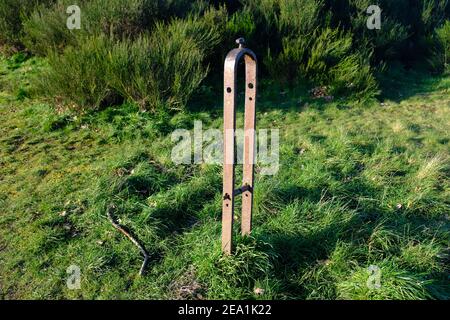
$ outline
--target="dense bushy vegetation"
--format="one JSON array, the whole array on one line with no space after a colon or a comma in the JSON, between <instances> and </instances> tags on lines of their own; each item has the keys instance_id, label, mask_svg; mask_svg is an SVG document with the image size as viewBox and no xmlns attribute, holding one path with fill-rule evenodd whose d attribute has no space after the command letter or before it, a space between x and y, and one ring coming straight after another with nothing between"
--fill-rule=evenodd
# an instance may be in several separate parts
<instances>
[{"instance_id":1,"label":"dense bushy vegetation","mask_svg":"<svg viewBox=\"0 0 450 320\"><path fill-rule=\"evenodd\" d=\"M445 24L436 30L435 35L435 41L433 41L434 48L431 50L434 50L432 57L428 60L432 68L438 72L447 71L449 67L450 51L450 21L447 20Z\"/></svg>"},{"instance_id":2,"label":"dense bushy vegetation","mask_svg":"<svg viewBox=\"0 0 450 320\"><path fill-rule=\"evenodd\" d=\"M0 4L0 42L7 48L25 49L34 54L48 57L53 70L42 79L43 87L52 88L51 95L82 108L94 108L126 99L136 102L144 109L182 109L209 72L221 70L224 53L233 46L233 38L243 35L262 61L262 75L288 84L307 83L312 87L321 86L330 95L350 95L359 99L373 98L379 91L377 76L386 65L398 61L407 67L421 65L435 72L442 72L447 68L450 37L448 21L450 7L447 0L265 0L216 1L200 0L136 0L128 1L78 0L82 13L82 30L69 30L66 26L66 9L73 1L59 0L11 1L6 0ZM378 4L382 9L382 30L369 30L366 25L368 6Z\"/></svg>"},{"instance_id":3,"label":"dense bushy vegetation","mask_svg":"<svg viewBox=\"0 0 450 320\"><path fill-rule=\"evenodd\" d=\"M32 13L34 9L40 5L51 5L55 0L5 0L0 3L0 44L4 44L6 43L13 46L21 46L21 37L23 29L23 23L27 16L28 16Z\"/></svg>"}]
</instances>

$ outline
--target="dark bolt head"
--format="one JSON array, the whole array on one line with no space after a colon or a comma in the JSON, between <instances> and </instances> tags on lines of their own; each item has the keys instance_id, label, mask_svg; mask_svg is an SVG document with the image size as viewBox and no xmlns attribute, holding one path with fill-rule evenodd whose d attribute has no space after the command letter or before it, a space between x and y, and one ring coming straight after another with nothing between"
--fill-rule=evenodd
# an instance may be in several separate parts
<instances>
[{"instance_id":1,"label":"dark bolt head","mask_svg":"<svg viewBox=\"0 0 450 320\"><path fill-rule=\"evenodd\" d=\"M236 42L239 46L239 48L241 48L245 47L245 39L241 37L242 38L238 38L236 41Z\"/></svg>"}]
</instances>

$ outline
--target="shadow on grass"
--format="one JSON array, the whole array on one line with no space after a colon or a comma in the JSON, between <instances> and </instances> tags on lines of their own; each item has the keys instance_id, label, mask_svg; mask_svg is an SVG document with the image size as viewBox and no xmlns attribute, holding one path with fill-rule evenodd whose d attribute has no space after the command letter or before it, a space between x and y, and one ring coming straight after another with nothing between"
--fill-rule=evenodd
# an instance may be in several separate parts
<instances>
[{"instance_id":1,"label":"shadow on grass","mask_svg":"<svg viewBox=\"0 0 450 320\"><path fill-rule=\"evenodd\" d=\"M403 100L416 96L425 96L435 90L437 85L443 76L433 75L426 71L420 68L407 70L401 66L395 65L387 68L384 72L377 75L379 86L381 92L378 98L380 101L391 100L398 103ZM258 90L257 112L265 112L273 110L293 111L300 112L306 107L310 107L320 111L325 109L330 102L322 98L312 98L308 91L313 87L311 84L298 84L290 86L283 86L278 83L264 79L260 79ZM198 111L206 111L211 112L217 116L221 116L223 107L222 80L216 77L213 85L205 85L199 90L195 100L190 101L188 109L193 112ZM239 78L237 98L237 110L243 113L244 107L244 83L243 79ZM331 102L338 103L338 108L343 109L348 108L347 103L353 99L350 97L337 97Z\"/></svg>"},{"instance_id":2,"label":"shadow on grass","mask_svg":"<svg viewBox=\"0 0 450 320\"><path fill-rule=\"evenodd\" d=\"M406 70L402 67L397 66L389 68L386 72L379 75L378 79L381 91L380 100L391 100L397 103L415 96L424 96L436 90L436 86L442 78L442 76L433 75L425 70L418 69L416 70Z\"/></svg>"},{"instance_id":3,"label":"shadow on grass","mask_svg":"<svg viewBox=\"0 0 450 320\"><path fill-rule=\"evenodd\" d=\"M311 224L315 224L313 231L285 232L279 228L273 229L269 226L260 225L256 240L269 244L276 255L273 274L283 291L278 293L290 298L299 299L308 298L308 292L299 281L298 275L304 275L316 268L324 266L331 259L339 243L349 244L353 248L351 257L363 266L369 263L369 259L379 259L400 257L403 241L415 241L418 243L432 236L426 231L434 226L438 226L443 220L424 216L420 213L405 215L400 212L394 213L377 201L362 201L358 199L377 198L382 191L375 188L366 180L358 178L338 190L332 190L330 186L324 185L311 189L302 188L294 185L280 188L274 190L281 202L286 204L303 203L317 204L323 201L332 202L337 199L344 205L337 209L342 211L342 219L336 218L322 227L317 226L318 218L313 216ZM412 269L408 271L416 274L424 279L433 279L433 283L426 286L428 292L437 298L450 297L449 288L442 285L448 275L433 271L422 273ZM370 258L368 246L373 235L381 225L385 232L386 240L390 244L388 248L381 247L379 252L380 256ZM300 214L297 219L305 219L304 215ZM325 197L323 190L327 190ZM302 227L308 229L307 224ZM434 231L438 234L438 227ZM408 232L405 240L405 232Z\"/></svg>"}]
</instances>

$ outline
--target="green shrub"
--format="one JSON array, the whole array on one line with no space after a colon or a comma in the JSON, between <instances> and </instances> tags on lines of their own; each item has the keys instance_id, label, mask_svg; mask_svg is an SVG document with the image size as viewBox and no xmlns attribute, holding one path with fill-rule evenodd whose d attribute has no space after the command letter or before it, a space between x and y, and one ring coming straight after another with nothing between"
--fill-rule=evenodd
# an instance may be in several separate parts
<instances>
[{"instance_id":1,"label":"green shrub","mask_svg":"<svg viewBox=\"0 0 450 320\"><path fill-rule=\"evenodd\" d=\"M18 37L17 37L20 31L21 23L21 12L24 10L26 1L10 0L5 0L0 3L0 31L1 29L0 38L0 43L17 43Z\"/></svg>"},{"instance_id":2,"label":"green shrub","mask_svg":"<svg viewBox=\"0 0 450 320\"><path fill-rule=\"evenodd\" d=\"M190 14L200 15L209 7L209 3L214 1L206 0L152 0L155 4L156 2L161 14L160 16L161 20L165 20L174 17L178 17L182 18L187 16Z\"/></svg>"},{"instance_id":3,"label":"green shrub","mask_svg":"<svg viewBox=\"0 0 450 320\"><path fill-rule=\"evenodd\" d=\"M294 38L286 37L282 39L282 49L280 53L273 52L269 49L263 61L265 66L272 78L277 79L284 83L287 82L292 82L298 78L305 78L305 75L299 74L301 67L306 61L310 51L310 47L313 41L313 37L302 37Z\"/></svg>"},{"instance_id":4,"label":"green shrub","mask_svg":"<svg viewBox=\"0 0 450 320\"><path fill-rule=\"evenodd\" d=\"M98 108L102 102L106 101L114 96L114 92L109 88L106 72L108 69L108 64L106 59L111 51L113 44L107 37L103 36L84 38L83 46L77 47L68 46L61 55L56 51L51 52L48 57L50 68L43 76L40 83L42 91L66 104L70 104L72 108L81 109Z\"/></svg>"},{"instance_id":5,"label":"green shrub","mask_svg":"<svg viewBox=\"0 0 450 320\"><path fill-rule=\"evenodd\" d=\"M319 16L324 4L324 0L242 0L245 10L254 14L256 22L260 25L265 25L264 28L266 32L271 28L275 27L276 29L281 35L301 33L306 34L314 30L319 20Z\"/></svg>"},{"instance_id":6,"label":"green shrub","mask_svg":"<svg viewBox=\"0 0 450 320\"><path fill-rule=\"evenodd\" d=\"M450 20L446 20L444 24L440 28L436 29L434 39L433 46L434 44L434 49L433 56L428 60L433 70L440 71L444 70L449 70L450 58Z\"/></svg>"},{"instance_id":7,"label":"green shrub","mask_svg":"<svg viewBox=\"0 0 450 320\"><path fill-rule=\"evenodd\" d=\"M0 44L21 47L20 37L22 33L22 25L23 19L33 11L35 7L40 4L44 5L48 5L54 2L54 0L2 0L0 3Z\"/></svg>"},{"instance_id":8,"label":"green shrub","mask_svg":"<svg viewBox=\"0 0 450 320\"><path fill-rule=\"evenodd\" d=\"M352 38L350 34L347 34L337 29L326 28L326 29L320 32L316 32L314 35L315 40L311 48L306 65L300 66L302 71L308 75L313 80L320 81L324 78L331 67L336 65L350 53L352 46Z\"/></svg>"},{"instance_id":9,"label":"green shrub","mask_svg":"<svg viewBox=\"0 0 450 320\"><path fill-rule=\"evenodd\" d=\"M71 0L60 0L51 7L43 6L39 6L28 18L24 20L23 25L24 33L21 40L24 44L33 54L40 55L46 55L50 49L50 51L56 50L61 53L67 45L75 45L77 41L77 33L81 32L78 30L69 30L66 25L67 18L68 16L66 12L67 6L70 5Z\"/></svg>"},{"instance_id":10,"label":"green shrub","mask_svg":"<svg viewBox=\"0 0 450 320\"><path fill-rule=\"evenodd\" d=\"M127 38L117 41L114 36L98 35L79 38L81 46L68 46L60 55L56 49L49 54L50 71L42 79L43 87L48 88L47 93L79 108L92 109L115 101L117 96L139 104L143 108L155 111L162 108L174 109L178 110L183 109L192 94L198 87L208 73L207 57L220 42L222 36L220 32L221 24L217 22L223 21L223 11L210 9L200 18L189 17L183 20L177 19L168 24L157 23L151 33L142 34L137 39Z\"/></svg>"},{"instance_id":11,"label":"green shrub","mask_svg":"<svg viewBox=\"0 0 450 320\"><path fill-rule=\"evenodd\" d=\"M246 10L238 11L233 14L228 20L226 24L226 32L228 36L228 42L232 43L231 41L239 37L243 37L246 39L251 39L256 31L256 25L254 21L253 22L253 17L251 13Z\"/></svg>"},{"instance_id":12,"label":"green shrub","mask_svg":"<svg viewBox=\"0 0 450 320\"><path fill-rule=\"evenodd\" d=\"M399 0L395 1L387 0L380 0L376 1L366 0L348 0L346 10L348 10L350 18L349 22L346 21L345 12L340 13L337 17L342 18L341 24L353 33L356 44L361 47L368 46L374 50L374 62L400 60L407 63L411 61L420 61L429 56L428 43L426 39L430 37L434 31L442 22L445 18L448 7L448 0L421 0L412 2L408 0ZM382 23L381 30L368 30L366 27L366 21L367 17L366 10L370 4L378 4L382 10ZM338 7L335 1L328 1L334 4L329 7L333 11Z\"/></svg>"},{"instance_id":13,"label":"green shrub","mask_svg":"<svg viewBox=\"0 0 450 320\"><path fill-rule=\"evenodd\" d=\"M341 93L373 96L377 91L377 86L368 57L371 57L370 49L362 55L359 45L353 39L353 33L342 29L329 27L331 12L326 15L324 10L329 4L324 1L314 0L245 0L246 10L256 10L257 21L262 21L266 29L277 29L276 39L271 39L264 61L264 66L271 76L284 82L293 83L297 80L305 80L315 85L325 85L330 87L330 93L335 94ZM366 28L367 15L362 16L369 5L367 5L358 17L360 19L364 18L364 28ZM362 8L368 0L357 0L356 3ZM282 44L277 46L278 41Z\"/></svg>"},{"instance_id":14,"label":"green shrub","mask_svg":"<svg viewBox=\"0 0 450 320\"><path fill-rule=\"evenodd\" d=\"M309 35L319 26L319 14L323 6L323 0L278 0L279 14L276 18L278 29L282 34L290 34L298 36L302 35L305 36Z\"/></svg>"},{"instance_id":15,"label":"green shrub","mask_svg":"<svg viewBox=\"0 0 450 320\"><path fill-rule=\"evenodd\" d=\"M344 58L335 66L330 69L330 78L329 82L331 86L331 90L330 93L334 95L352 95L356 98L361 100L373 98L379 93L377 82L373 74L373 71L370 65L370 53L369 53L363 51L348 55Z\"/></svg>"},{"instance_id":16,"label":"green shrub","mask_svg":"<svg viewBox=\"0 0 450 320\"><path fill-rule=\"evenodd\" d=\"M90 0L83 10L85 16L84 21L85 25L85 31L90 35L97 35L101 33L109 35L113 35L119 38L132 36L145 30L155 21L159 13L158 3L153 0L129 0L125 2L121 0L111 0L107 1L101 0Z\"/></svg>"},{"instance_id":17,"label":"green shrub","mask_svg":"<svg viewBox=\"0 0 450 320\"><path fill-rule=\"evenodd\" d=\"M63 51L66 46L71 45L76 45L79 39L88 36L98 36L102 34L112 36L118 39L135 36L147 30L154 23L159 12L158 4L152 0L132 0L125 2L121 0L113 0L109 1L99 0L82 0L79 4L81 11L81 29L71 31L66 26L66 21L68 17L66 10L68 6L72 4L72 0L60 0L52 7L41 6L34 11L29 18L24 21L24 34L22 40L26 46L34 53L40 55L45 55L49 49Z\"/></svg>"},{"instance_id":18,"label":"green shrub","mask_svg":"<svg viewBox=\"0 0 450 320\"><path fill-rule=\"evenodd\" d=\"M446 14L446 10L448 5L448 0L422 0L421 17L421 24L424 34L432 33L435 29L435 28L439 26L445 18Z\"/></svg>"},{"instance_id":19,"label":"green shrub","mask_svg":"<svg viewBox=\"0 0 450 320\"><path fill-rule=\"evenodd\" d=\"M337 95L355 95L359 98L372 98L377 92L377 85L370 64L370 60L371 54L370 50L352 51L353 40L351 34L343 32L337 29L334 30L327 28L314 38L316 39L313 44L305 67L301 67L301 72L307 75L309 79L313 79L316 84L325 85L330 87L330 94Z\"/></svg>"},{"instance_id":20,"label":"green shrub","mask_svg":"<svg viewBox=\"0 0 450 320\"><path fill-rule=\"evenodd\" d=\"M297 37L293 38L287 37L283 39L282 52L277 56L270 54L266 57L265 62L272 76L281 80L293 81L298 78L309 81L314 85L330 86L330 94L340 94L355 95L359 98L371 98L378 92L376 83L370 63L371 51L352 51L353 43L351 34L338 29L327 29L315 31L311 37Z\"/></svg>"},{"instance_id":21,"label":"green shrub","mask_svg":"<svg viewBox=\"0 0 450 320\"><path fill-rule=\"evenodd\" d=\"M133 41L124 41L116 45L108 60L110 85L127 99L137 102L141 107L153 109L164 107L171 109L182 109L191 95L207 74L208 68L203 63L207 53L218 41L218 34L211 30L205 30L203 23L192 20L175 20L169 25L158 23L151 35L144 35Z\"/></svg>"},{"instance_id":22,"label":"green shrub","mask_svg":"<svg viewBox=\"0 0 450 320\"><path fill-rule=\"evenodd\" d=\"M314 85L327 86L333 94L345 93L372 96L377 92L373 73L381 66L399 61L410 66L427 60L435 71L442 71L448 64L445 28L440 27L449 15L448 0L376 0L244 0L231 2L223 0L132 0L125 2L121 0L78 0L82 13L82 30L69 31L66 26L68 0L34 0L30 2L6 0L0 6L0 24L5 30L0 36L0 44L7 42L23 43L33 54L46 55L49 49L55 60L56 54L65 52L66 48L84 46L85 39L105 37L112 43L109 53L111 80L107 83L110 90L118 92L122 97L139 103L142 107L154 109L163 105L171 109L181 109L208 72L207 66L218 72L222 71L223 59L237 37L244 36L252 49L262 61L260 74L291 83L302 81ZM366 23L368 17L367 8L374 3L382 8L382 30L368 30ZM125 56L128 49L131 57Z\"/></svg>"},{"instance_id":23,"label":"green shrub","mask_svg":"<svg viewBox=\"0 0 450 320\"><path fill-rule=\"evenodd\" d=\"M243 0L244 7L242 11L248 14L251 14L253 22L257 31L251 39L252 46L258 54L266 54L268 50L273 54L277 55L281 50L286 48L286 36L290 39L296 39L302 36L308 37L320 26L321 22L320 13L323 8L324 1L320 0Z\"/></svg>"},{"instance_id":24,"label":"green shrub","mask_svg":"<svg viewBox=\"0 0 450 320\"><path fill-rule=\"evenodd\" d=\"M396 9L401 8L403 12L407 12L407 4L403 1L398 1L392 9L390 3L379 3L382 10L381 30L369 30L366 24L368 16L366 12L368 7L375 3L371 0L349 0L350 24L348 28L354 36L355 42L359 47L372 48L374 51L376 60L389 59L396 59L402 51L405 40L409 37L409 27L402 24L396 14Z\"/></svg>"},{"instance_id":25,"label":"green shrub","mask_svg":"<svg viewBox=\"0 0 450 320\"><path fill-rule=\"evenodd\" d=\"M173 1L137 0L124 1L120 0L82 0L78 1L81 11L81 29L71 31L66 26L67 17L66 8L74 2L70 0L52 0L57 2L52 6L39 6L23 22L24 31L21 39L27 48L37 55L46 55L48 50L56 49L61 53L67 45L76 45L79 39L83 39L87 36L97 36L104 34L118 39L135 38L140 34L150 30L157 20L166 19L179 15L187 16L189 11L200 12L207 11L205 1L187 1L177 0Z\"/></svg>"},{"instance_id":26,"label":"green shrub","mask_svg":"<svg viewBox=\"0 0 450 320\"><path fill-rule=\"evenodd\" d=\"M211 54L217 50L217 46L221 43L227 18L226 8L222 7L218 10L211 8L205 11L202 16L190 15L184 19L176 19L169 24L166 32L170 34L174 38L178 35L182 37L191 38L202 51L206 54ZM163 33L163 24L159 23L157 27L159 27L159 32Z\"/></svg>"}]
</instances>

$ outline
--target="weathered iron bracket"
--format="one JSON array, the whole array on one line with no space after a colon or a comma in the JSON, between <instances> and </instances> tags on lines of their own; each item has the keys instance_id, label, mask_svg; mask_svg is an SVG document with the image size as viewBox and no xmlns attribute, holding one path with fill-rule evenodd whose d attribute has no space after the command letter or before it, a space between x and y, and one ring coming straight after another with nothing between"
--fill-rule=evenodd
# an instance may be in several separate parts
<instances>
[{"instance_id":1,"label":"weathered iron bracket","mask_svg":"<svg viewBox=\"0 0 450 320\"><path fill-rule=\"evenodd\" d=\"M222 220L222 249L225 254L231 254L232 250L233 228L235 196L242 195L242 214L241 229L242 235L250 235L252 222L254 179L255 145L256 106L257 90L257 61L255 53L245 47L245 40L242 38L235 40L239 47L230 51L225 59L224 74L224 154L223 177L223 197ZM236 96L237 71L238 63L244 57L246 70L245 105L244 138L243 161L243 182L242 187L235 189L235 161L236 139L235 133L236 127Z\"/></svg>"}]
</instances>

